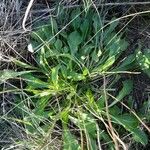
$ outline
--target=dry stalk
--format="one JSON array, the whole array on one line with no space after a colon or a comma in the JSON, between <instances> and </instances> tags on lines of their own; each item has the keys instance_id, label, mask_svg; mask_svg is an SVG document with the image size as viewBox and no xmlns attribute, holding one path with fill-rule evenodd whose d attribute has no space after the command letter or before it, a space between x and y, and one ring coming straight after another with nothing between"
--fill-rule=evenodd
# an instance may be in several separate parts
<instances>
[{"instance_id":1,"label":"dry stalk","mask_svg":"<svg viewBox=\"0 0 150 150\"><path fill-rule=\"evenodd\" d=\"M111 139L114 141L115 147L116 150L119 150L119 146L118 142L122 145L124 150L128 150L127 149L125 145L121 139L120 139L118 135L116 135L116 134L113 127L111 122L111 118L109 114L109 110L107 97L106 84L106 78L104 74L103 79L103 83L104 81L103 88L104 92L105 104L106 108L105 106L106 111L106 115L108 120L108 124L110 128L110 132L111 132L113 138Z\"/></svg>"},{"instance_id":2,"label":"dry stalk","mask_svg":"<svg viewBox=\"0 0 150 150\"><path fill-rule=\"evenodd\" d=\"M28 31L28 29L26 29L25 25L28 15L33 4L34 0L30 0L29 4L28 5L23 19L22 26L25 31Z\"/></svg>"}]
</instances>

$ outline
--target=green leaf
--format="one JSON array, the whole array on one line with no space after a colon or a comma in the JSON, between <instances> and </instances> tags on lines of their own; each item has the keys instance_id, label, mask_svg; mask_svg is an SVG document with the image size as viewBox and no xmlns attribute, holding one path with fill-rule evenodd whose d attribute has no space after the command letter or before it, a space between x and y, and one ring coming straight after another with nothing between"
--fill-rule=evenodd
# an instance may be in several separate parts
<instances>
[{"instance_id":1,"label":"green leaf","mask_svg":"<svg viewBox=\"0 0 150 150\"><path fill-rule=\"evenodd\" d=\"M109 58L108 59L102 67L102 71L106 71L112 66L115 61L115 56L113 56Z\"/></svg>"},{"instance_id":2,"label":"green leaf","mask_svg":"<svg viewBox=\"0 0 150 150\"><path fill-rule=\"evenodd\" d=\"M80 113L82 120L82 124L84 125L81 125L81 130L82 128L85 132L87 139L85 140L88 140L90 149L93 150L97 149L96 138L96 133L97 129L96 127L96 123L94 119L94 117L93 119L90 115L82 113L81 115Z\"/></svg>"},{"instance_id":3,"label":"green leaf","mask_svg":"<svg viewBox=\"0 0 150 150\"><path fill-rule=\"evenodd\" d=\"M117 106L117 105L113 105L115 106L109 108L110 115L111 114L115 116L116 114L118 116L121 112L120 107Z\"/></svg>"},{"instance_id":4,"label":"green leaf","mask_svg":"<svg viewBox=\"0 0 150 150\"><path fill-rule=\"evenodd\" d=\"M54 30L51 26L44 26L42 29L43 33L45 34L46 40L43 41L45 42L49 41L50 44L54 44L54 43L56 40L56 38L54 38L54 34L53 30ZM59 30L55 29L56 30L58 31ZM57 32L56 31L56 33L57 33Z\"/></svg>"},{"instance_id":5,"label":"green leaf","mask_svg":"<svg viewBox=\"0 0 150 150\"><path fill-rule=\"evenodd\" d=\"M48 96L55 95L57 91L56 92L56 87L52 86L52 88L47 90L46 89L38 90L34 90L30 89L29 91L33 93L34 93L35 96L39 98Z\"/></svg>"},{"instance_id":6,"label":"green leaf","mask_svg":"<svg viewBox=\"0 0 150 150\"><path fill-rule=\"evenodd\" d=\"M78 47L81 43L82 42L82 38L80 34L76 31L75 31L71 33L70 34L68 37L68 42L71 52L72 56L73 55L78 51Z\"/></svg>"},{"instance_id":7,"label":"green leaf","mask_svg":"<svg viewBox=\"0 0 150 150\"><path fill-rule=\"evenodd\" d=\"M97 62L99 61L98 53L94 50L91 55L92 57L92 61Z\"/></svg>"},{"instance_id":8,"label":"green leaf","mask_svg":"<svg viewBox=\"0 0 150 150\"><path fill-rule=\"evenodd\" d=\"M80 53L81 53L81 56L85 56L89 55L92 51L92 50L94 47L94 45L90 44L89 45L85 45L83 48Z\"/></svg>"},{"instance_id":9,"label":"green leaf","mask_svg":"<svg viewBox=\"0 0 150 150\"><path fill-rule=\"evenodd\" d=\"M142 70L145 70L150 68L150 58L149 58L145 55L141 53L143 52L139 51L138 50L136 57L136 58L139 63L139 65L140 65Z\"/></svg>"},{"instance_id":10,"label":"green leaf","mask_svg":"<svg viewBox=\"0 0 150 150\"><path fill-rule=\"evenodd\" d=\"M108 144L108 146L110 150L114 150L114 146L112 142L112 140L107 132L103 130L101 131L100 129L101 134L100 132L100 139L101 139L107 142Z\"/></svg>"},{"instance_id":11,"label":"green leaf","mask_svg":"<svg viewBox=\"0 0 150 150\"><path fill-rule=\"evenodd\" d=\"M144 70L144 71L148 76L150 79L150 70Z\"/></svg>"},{"instance_id":12,"label":"green leaf","mask_svg":"<svg viewBox=\"0 0 150 150\"><path fill-rule=\"evenodd\" d=\"M121 52L125 51L129 45L130 44L126 41L124 40L126 39L121 39L119 44L118 42L119 47L120 45L120 50L118 52L120 57ZM120 53L119 54L119 52L120 52Z\"/></svg>"},{"instance_id":13,"label":"green leaf","mask_svg":"<svg viewBox=\"0 0 150 150\"><path fill-rule=\"evenodd\" d=\"M88 19L84 19L84 20L81 26L80 27L80 28L82 32L82 37L84 41L86 38L87 38L89 30L90 30L90 23Z\"/></svg>"},{"instance_id":14,"label":"green leaf","mask_svg":"<svg viewBox=\"0 0 150 150\"><path fill-rule=\"evenodd\" d=\"M89 144L86 146L90 147L90 150L95 150L97 149L96 138L97 138L96 135L97 128L96 127L96 122L94 118L89 114L87 113L79 112L75 114L77 117L77 118L70 116L70 120L77 125L80 129L84 131L86 136L86 140L87 140Z\"/></svg>"},{"instance_id":15,"label":"green leaf","mask_svg":"<svg viewBox=\"0 0 150 150\"><path fill-rule=\"evenodd\" d=\"M93 24L95 31L95 33L99 31L97 30L100 30L102 26L102 22L100 16L96 13L93 17Z\"/></svg>"},{"instance_id":16,"label":"green leaf","mask_svg":"<svg viewBox=\"0 0 150 150\"><path fill-rule=\"evenodd\" d=\"M110 41L107 41L107 45L108 44L106 48L107 48L107 52L109 49L109 57L114 56L117 58L120 56L123 51L127 49L128 43L129 42L126 42L123 38L122 40L120 35L116 37L114 38L115 37L111 37ZM116 36L115 34L114 36Z\"/></svg>"},{"instance_id":17,"label":"green leaf","mask_svg":"<svg viewBox=\"0 0 150 150\"><path fill-rule=\"evenodd\" d=\"M64 54L65 53L68 53L69 51L69 47L67 46L66 45L63 49Z\"/></svg>"},{"instance_id":18,"label":"green leaf","mask_svg":"<svg viewBox=\"0 0 150 150\"><path fill-rule=\"evenodd\" d=\"M106 72L111 66L112 68L113 63L114 65L115 60L115 56L111 56L113 57L109 57L104 64L102 64L95 69L100 72Z\"/></svg>"},{"instance_id":19,"label":"green leaf","mask_svg":"<svg viewBox=\"0 0 150 150\"><path fill-rule=\"evenodd\" d=\"M6 117L9 121L9 119L15 121L19 123L23 123L21 124L32 126L32 124L30 122L26 121L16 118L11 117L11 118Z\"/></svg>"},{"instance_id":20,"label":"green leaf","mask_svg":"<svg viewBox=\"0 0 150 150\"><path fill-rule=\"evenodd\" d=\"M73 72L69 72L67 77L68 79L72 79L74 81L80 81L85 79L85 76L82 74L78 73L71 71Z\"/></svg>"},{"instance_id":21,"label":"green leaf","mask_svg":"<svg viewBox=\"0 0 150 150\"><path fill-rule=\"evenodd\" d=\"M101 34L101 32L97 32L101 29L102 25L102 22L100 16L96 13L93 17L93 21L94 31L95 29L94 33L97 33L95 38L96 38L95 44L95 48L97 48L99 45L100 38Z\"/></svg>"},{"instance_id":22,"label":"green leaf","mask_svg":"<svg viewBox=\"0 0 150 150\"><path fill-rule=\"evenodd\" d=\"M73 21L71 25L73 26L76 31L80 26L81 22L81 19L79 15L81 14L81 12L80 8L77 8L73 10L71 14L71 18Z\"/></svg>"},{"instance_id":23,"label":"green leaf","mask_svg":"<svg viewBox=\"0 0 150 150\"><path fill-rule=\"evenodd\" d=\"M108 49L110 52L111 53L112 49L111 51L112 47L111 49L112 46L114 50L113 49L113 53L116 47L117 50L118 44L116 43L119 43L120 39L116 34L117 33L113 32L109 34L109 36L104 39L104 43L105 47L104 47L106 51ZM114 47L115 47L115 48L114 49Z\"/></svg>"},{"instance_id":24,"label":"green leaf","mask_svg":"<svg viewBox=\"0 0 150 150\"><path fill-rule=\"evenodd\" d=\"M58 82L58 72L60 68L59 64L58 66L57 66L53 68L52 67L52 71L51 75L52 81L56 89L58 89L58 85L59 87Z\"/></svg>"},{"instance_id":25,"label":"green leaf","mask_svg":"<svg viewBox=\"0 0 150 150\"><path fill-rule=\"evenodd\" d=\"M127 56L119 66L119 67L116 68L112 71L125 71L130 69L131 68L132 69L134 64L135 58L135 54L130 54L132 55Z\"/></svg>"},{"instance_id":26,"label":"green leaf","mask_svg":"<svg viewBox=\"0 0 150 150\"><path fill-rule=\"evenodd\" d=\"M35 71L23 71L19 72L11 70L3 70L1 71L0 72L0 83L7 81L6 80L15 78L24 74L27 74Z\"/></svg>"},{"instance_id":27,"label":"green leaf","mask_svg":"<svg viewBox=\"0 0 150 150\"><path fill-rule=\"evenodd\" d=\"M22 75L21 77L27 82L30 89L46 88L50 87L49 86L49 83L43 81L37 77L36 77L30 73L28 74Z\"/></svg>"},{"instance_id":28,"label":"green leaf","mask_svg":"<svg viewBox=\"0 0 150 150\"><path fill-rule=\"evenodd\" d=\"M46 47L44 46L42 46L40 52L39 56L40 54L39 59L39 64L40 66L43 70L45 74L49 74L50 70L51 67L50 67L48 62L46 58ZM50 48L49 50L51 51Z\"/></svg>"},{"instance_id":29,"label":"green leaf","mask_svg":"<svg viewBox=\"0 0 150 150\"><path fill-rule=\"evenodd\" d=\"M88 89L86 93L86 98L87 100L86 101L89 107L96 111L101 111L99 108L99 107L96 102L92 91L89 89Z\"/></svg>"},{"instance_id":30,"label":"green leaf","mask_svg":"<svg viewBox=\"0 0 150 150\"><path fill-rule=\"evenodd\" d=\"M42 26L38 31L34 32L32 32L31 37L33 39L39 44L44 43L41 41L45 41L47 39L43 31L42 30Z\"/></svg>"},{"instance_id":31,"label":"green leaf","mask_svg":"<svg viewBox=\"0 0 150 150\"><path fill-rule=\"evenodd\" d=\"M123 126L125 129L131 132L137 127L139 122L136 117L130 114L124 114L120 115L114 114L116 115L111 115L112 119L112 121Z\"/></svg>"},{"instance_id":32,"label":"green leaf","mask_svg":"<svg viewBox=\"0 0 150 150\"><path fill-rule=\"evenodd\" d=\"M83 76L85 76L89 74L89 72L88 68L85 67L83 70Z\"/></svg>"},{"instance_id":33,"label":"green leaf","mask_svg":"<svg viewBox=\"0 0 150 150\"><path fill-rule=\"evenodd\" d=\"M66 79L67 78L67 74L68 72L66 66L62 65L61 65L60 69L61 69L62 76Z\"/></svg>"},{"instance_id":34,"label":"green leaf","mask_svg":"<svg viewBox=\"0 0 150 150\"><path fill-rule=\"evenodd\" d=\"M50 100L50 97L52 96L44 96L46 97L39 98L37 102L36 101L36 106L34 110L35 114L39 114L37 115L43 114L44 110L44 109L48 104Z\"/></svg>"},{"instance_id":35,"label":"green leaf","mask_svg":"<svg viewBox=\"0 0 150 150\"><path fill-rule=\"evenodd\" d=\"M53 34L53 35L57 33L58 31L58 26L56 20L52 17L51 16L50 21L52 30Z\"/></svg>"},{"instance_id":36,"label":"green leaf","mask_svg":"<svg viewBox=\"0 0 150 150\"><path fill-rule=\"evenodd\" d=\"M59 34L61 35L63 39L67 40L68 35L67 34L65 31L63 31Z\"/></svg>"},{"instance_id":37,"label":"green leaf","mask_svg":"<svg viewBox=\"0 0 150 150\"><path fill-rule=\"evenodd\" d=\"M136 55L136 59L141 69L150 77L150 55L149 54L145 55L139 50L138 51Z\"/></svg>"},{"instance_id":38,"label":"green leaf","mask_svg":"<svg viewBox=\"0 0 150 150\"><path fill-rule=\"evenodd\" d=\"M114 30L118 25L119 23L119 21L114 21L116 22L111 23L109 27L108 26L106 30L105 30L103 38L104 40L108 38L106 37L110 37L109 36ZM114 17L111 21L115 20L115 19Z\"/></svg>"},{"instance_id":39,"label":"green leaf","mask_svg":"<svg viewBox=\"0 0 150 150\"><path fill-rule=\"evenodd\" d=\"M67 129L67 125L69 120L69 116L68 118L70 110L70 105L69 107L70 103L69 103L68 107L64 109L63 110L61 113L62 124L63 124L64 129Z\"/></svg>"},{"instance_id":40,"label":"green leaf","mask_svg":"<svg viewBox=\"0 0 150 150\"><path fill-rule=\"evenodd\" d=\"M129 95L133 88L133 84L132 80L127 80L123 81L123 87L120 91L117 97L115 98L117 99L108 106L111 107L117 103L118 102L122 100L125 96Z\"/></svg>"},{"instance_id":41,"label":"green leaf","mask_svg":"<svg viewBox=\"0 0 150 150\"><path fill-rule=\"evenodd\" d=\"M70 131L68 130L70 129L65 130L67 129L63 130L63 150L81 150L80 145L79 145L77 140L74 135L72 135Z\"/></svg>"},{"instance_id":42,"label":"green leaf","mask_svg":"<svg viewBox=\"0 0 150 150\"><path fill-rule=\"evenodd\" d=\"M144 131L143 131L140 129L136 128L132 130L132 134L135 141L139 142L144 145L147 145L148 143L148 138Z\"/></svg>"},{"instance_id":43,"label":"green leaf","mask_svg":"<svg viewBox=\"0 0 150 150\"><path fill-rule=\"evenodd\" d=\"M105 99L103 95L96 101L96 103L97 105L100 110L102 110L105 106Z\"/></svg>"},{"instance_id":44,"label":"green leaf","mask_svg":"<svg viewBox=\"0 0 150 150\"><path fill-rule=\"evenodd\" d=\"M87 93L86 91L86 96L90 105L92 105L94 102L94 97L91 90L88 89Z\"/></svg>"},{"instance_id":45,"label":"green leaf","mask_svg":"<svg viewBox=\"0 0 150 150\"><path fill-rule=\"evenodd\" d=\"M57 39L55 43L54 42L55 47L59 52L62 51L62 47L63 45L61 40L59 39Z\"/></svg>"},{"instance_id":46,"label":"green leaf","mask_svg":"<svg viewBox=\"0 0 150 150\"><path fill-rule=\"evenodd\" d=\"M53 35L52 36L52 31L50 27L50 25L43 25L42 29L41 27L43 34L44 32L44 34L46 38L46 40L49 40Z\"/></svg>"},{"instance_id":47,"label":"green leaf","mask_svg":"<svg viewBox=\"0 0 150 150\"><path fill-rule=\"evenodd\" d=\"M28 64L14 58L11 58L12 62L16 64L16 65L26 69L37 69L37 68Z\"/></svg>"},{"instance_id":48,"label":"green leaf","mask_svg":"<svg viewBox=\"0 0 150 150\"><path fill-rule=\"evenodd\" d=\"M115 98L120 101L122 99L127 95L129 95L133 88L133 81L131 80L126 80L124 81L123 82L123 87L121 91L120 91L118 96Z\"/></svg>"}]
</instances>

